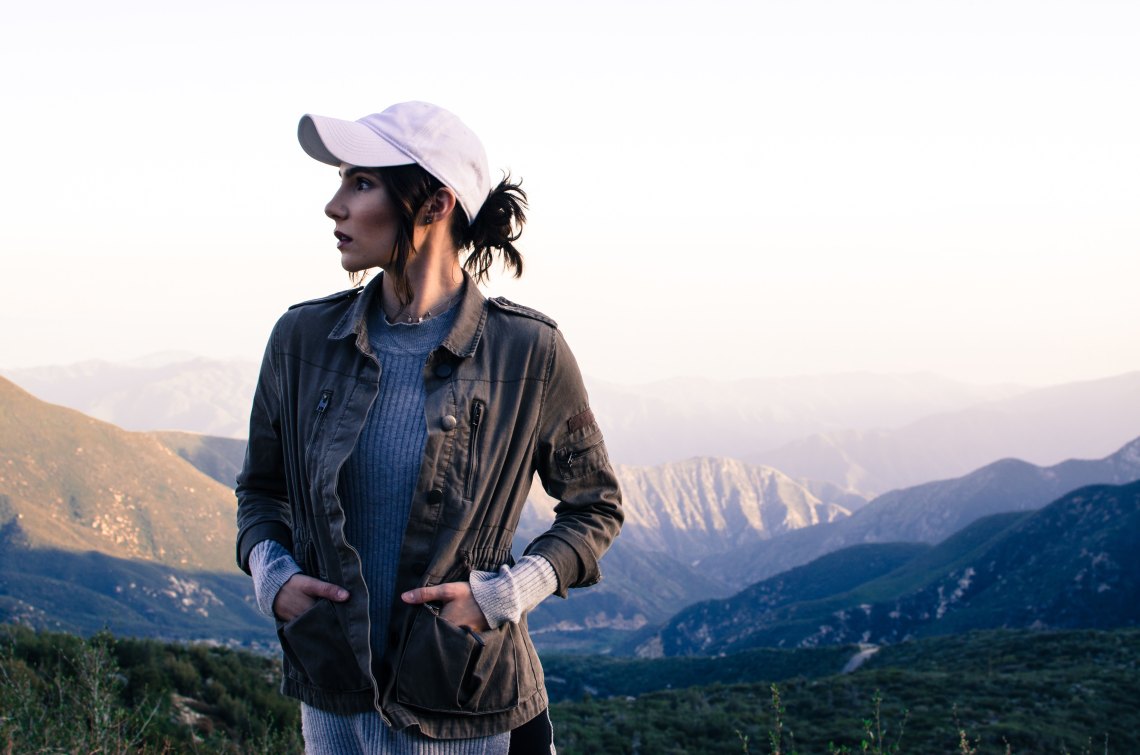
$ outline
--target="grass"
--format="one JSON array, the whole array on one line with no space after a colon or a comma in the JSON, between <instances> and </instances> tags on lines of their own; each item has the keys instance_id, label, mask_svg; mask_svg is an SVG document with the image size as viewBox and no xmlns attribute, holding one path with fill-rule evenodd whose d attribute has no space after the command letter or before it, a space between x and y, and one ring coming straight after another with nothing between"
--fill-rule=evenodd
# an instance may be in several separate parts
<instances>
[{"instance_id":1,"label":"grass","mask_svg":"<svg viewBox=\"0 0 1140 755\"><path fill-rule=\"evenodd\" d=\"M589 694L551 706L560 755L723 753L769 753L773 755L924 755L1127 754L1140 751L1140 630L1106 632L982 632L886 647L854 674L795 675L778 681L760 679L765 673L831 667L839 660L831 655L765 654L717 659L713 666L610 659L594 677L572 677L589 671L589 658L561 667L571 685L588 678L615 686L624 674L638 692L605 698ZM279 664L265 657L216 647L116 638L103 634L88 638L0 627L0 754L75 752L126 755L169 753L301 753L297 703L278 695ZM651 689L655 667L660 685L700 680L708 672L724 676L734 666L752 681Z\"/></svg>"}]
</instances>

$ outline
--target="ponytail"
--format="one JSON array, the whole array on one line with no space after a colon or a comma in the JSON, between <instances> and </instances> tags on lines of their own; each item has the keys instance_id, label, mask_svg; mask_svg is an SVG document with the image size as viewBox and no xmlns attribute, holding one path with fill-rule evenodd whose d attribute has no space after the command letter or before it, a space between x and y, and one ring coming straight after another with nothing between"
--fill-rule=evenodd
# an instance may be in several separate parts
<instances>
[{"instance_id":1,"label":"ponytail","mask_svg":"<svg viewBox=\"0 0 1140 755\"><path fill-rule=\"evenodd\" d=\"M485 281L493 263L496 249L500 253L503 269L512 272L515 278L520 277L524 268L522 256L513 243L519 239L526 221L527 196L520 183L511 183L508 173L499 184L488 196L472 224L468 226L463 211L459 211L452 227L454 236L459 231L458 245L460 249L471 248L463 266L477 282ZM461 221L463 228L456 228Z\"/></svg>"},{"instance_id":2,"label":"ponytail","mask_svg":"<svg viewBox=\"0 0 1140 755\"><path fill-rule=\"evenodd\" d=\"M449 228L451 240L460 251L471 249L462 266L479 282L484 282L494 261L495 249L500 252L504 269L511 271L516 278L521 276L523 265L522 255L512 243L519 239L526 219L527 196L520 183L511 183L509 173L488 196L477 215L474 223L469 225L467 216L460 205L456 203ZM397 232L392 261L388 270L394 284L396 295L403 306L415 298L403 272L415 251L412 243L416 215L424 204L444 184L417 164L374 168L394 204L397 216Z\"/></svg>"}]
</instances>

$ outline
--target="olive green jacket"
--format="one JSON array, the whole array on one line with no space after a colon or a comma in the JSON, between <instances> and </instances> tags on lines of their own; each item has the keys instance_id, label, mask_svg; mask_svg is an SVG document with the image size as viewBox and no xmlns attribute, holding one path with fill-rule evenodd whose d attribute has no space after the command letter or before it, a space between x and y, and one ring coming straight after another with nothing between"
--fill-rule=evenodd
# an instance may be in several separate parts
<instances>
[{"instance_id":1,"label":"olive green jacket","mask_svg":"<svg viewBox=\"0 0 1140 755\"><path fill-rule=\"evenodd\" d=\"M375 709L395 728L414 726L433 738L466 738L510 730L547 707L542 669L523 620L477 634L439 618L428 608L395 601L384 656L375 658L370 647L371 621L358 552L344 537L345 516L337 493L338 476L379 393L380 366L369 346L365 314L381 285L379 276L367 286L291 307L277 322L267 346L252 409L247 456L238 480L238 562L248 572L249 551L261 540L274 539L288 547L305 573L347 588L352 596L345 604L321 600L307 612L277 627L284 654L284 692L320 709L346 713ZM621 528L621 496L576 363L555 323L544 315L501 299L486 300L469 277L451 330L423 366L428 437L401 552L395 595L414 587L467 579L471 570L492 571L511 561L512 538L536 471L547 493L558 501L552 526L525 549L547 558L558 576L558 594L599 581L598 560Z\"/></svg>"}]
</instances>

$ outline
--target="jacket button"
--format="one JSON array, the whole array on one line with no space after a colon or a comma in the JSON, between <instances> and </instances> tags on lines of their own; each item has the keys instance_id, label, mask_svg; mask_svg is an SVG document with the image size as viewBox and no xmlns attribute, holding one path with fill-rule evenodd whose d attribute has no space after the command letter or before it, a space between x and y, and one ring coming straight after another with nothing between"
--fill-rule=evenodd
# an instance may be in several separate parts
<instances>
[{"instance_id":1,"label":"jacket button","mask_svg":"<svg viewBox=\"0 0 1140 755\"><path fill-rule=\"evenodd\" d=\"M447 362L441 362L435 366L434 371L435 375L440 378L447 378L452 374L453 368L451 364Z\"/></svg>"},{"instance_id":2,"label":"jacket button","mask_svg":"<svg viewBox=\"0 0 1140 755\"><path fill-rule=\"evenodd\" d=\"M443 490L436 488L438 489L432 489L428 494L427 499L429 504L439 504L443 502L444 497Z\"/></svg>"},{"instance_id":3,"label":"jacket button","mask_svg":"<svg viewBox=\"0 0 1140 755\"><path fill-rule=\"evenodd\" d=\"M455 416L448 414L441 419L441 426L446 431L452 431L457 425L457 420Z\"/></svg>"}]
</instances>

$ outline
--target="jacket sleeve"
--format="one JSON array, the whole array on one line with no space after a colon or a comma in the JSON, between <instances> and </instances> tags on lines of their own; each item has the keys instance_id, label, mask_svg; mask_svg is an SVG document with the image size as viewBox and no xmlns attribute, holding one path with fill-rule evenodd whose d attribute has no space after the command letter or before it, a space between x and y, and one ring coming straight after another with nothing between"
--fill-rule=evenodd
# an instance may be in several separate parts
<instances>
[{"instance_id":1,"label":"jacket sleeve","mask_svg":"<svg viewBox=\"0 0 1140 755\"><path fill-rule=\"evenodd\" d=\"M541 555L551 563L558 577L557 596L566 597L568 588L588 586L597 583L601 577L598 562L620 530L623 520L620 489L607 455L601 431L594 418L578 366L561 333L556 329L538 428L536 468L545 491L558 502L552 527L529 544L526 553Z\"/></svg>"},{"instance_id":2,"label":"jacket sleeve","mask_svg":"<svg viewBox=\"0 0 1140 755\"><path fill-rule=\"evenodd\" d=\"M280 384L277 378L274 355L277 334L275 329L269 340L262 363L251 411L249 436L243 468L237 477L237 563L249 574L249 555L255 545L264 540L274 540L292 551L291 511L287 493L280 420L281 405Z\"/></svg>"}]
</instances>

